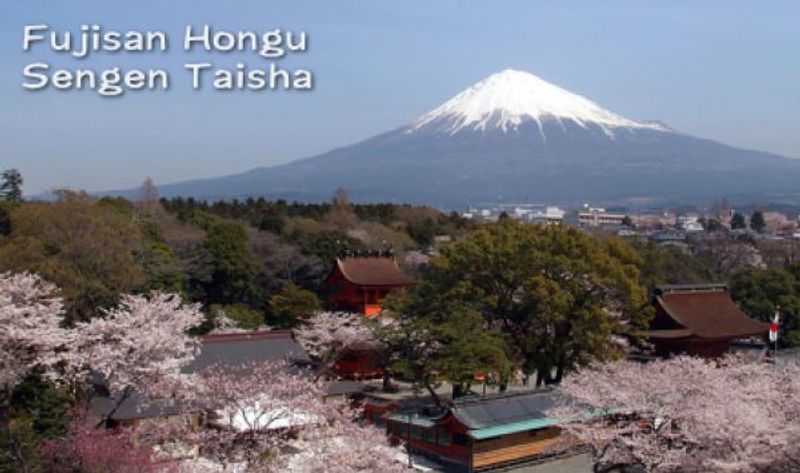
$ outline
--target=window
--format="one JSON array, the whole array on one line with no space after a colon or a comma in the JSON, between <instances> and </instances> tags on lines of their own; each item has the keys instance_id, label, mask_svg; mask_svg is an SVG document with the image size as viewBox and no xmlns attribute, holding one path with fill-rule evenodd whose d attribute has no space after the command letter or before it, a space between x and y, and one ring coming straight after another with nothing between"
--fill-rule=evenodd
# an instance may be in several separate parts
<instances>
[{"instance_id":1,"label":"window","mask_svg":"<svg viewBox=\"0 0 800 473\"><path fill-rule=\"evenodd\" d=\"M416 440L420 440L422 438L421 433L421 427L411 425L411 438Z\"/></svg>"},{"instance_id":2,"label":"window","mask_svg":"<svg viewBox=\"0 0 800 473\"><path fill-rule=\"evenodd\" d=\"M469 444L469 439L466 434L462 433L453 433L452 436L452 440L453 444L457 445L461 445L465 446Z\"/></svg>"},{"instance_id":3,"label":"window","mask_svg":"<svg viewBox=\"0 0 800 473\"><path fill-rule=\"evenodd\" d=\"M433 430L429 429L422 429L422 440L426 442L433 443L434 441L434 434Z\"/></svg>"},{"instance_id":4,"label":"window","mask_svg":"<svg viewBox=\"0 0 800 473\"><path fill-rule=\"evenodd\" d=\"M393 435L394 435L399 438L407 438L407 426L404 424L396 423L392 423L391 426L392 426L391 430Z\"/></svg>"},{"instance_id":5,"label":"window","mask_svg":"<svg viewBox=\"0 0 800 473\"><path fill-rule=\"evenodd\" d=\"M449 446L451 442L450 441L450 436L448 432L443 428L439 428L436 432L436 441L438 445L443 446Z\"/></svg>"}]
</instances>

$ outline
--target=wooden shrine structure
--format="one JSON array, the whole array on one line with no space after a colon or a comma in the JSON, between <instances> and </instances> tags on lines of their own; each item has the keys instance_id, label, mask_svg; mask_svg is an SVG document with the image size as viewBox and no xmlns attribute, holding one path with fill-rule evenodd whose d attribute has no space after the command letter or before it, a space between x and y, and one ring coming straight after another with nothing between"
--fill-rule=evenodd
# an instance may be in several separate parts
<instances>
[{"instance_id":1,"label":"wooden shrine structure","mask_svg":"<svg viewBox=\"0 0 800 473\"><path fill-rule=\"evenodd\" d=\"M333 269L322 285L323 290L328 291L327 303L330 309L360 313L370 318L376 316L380 313L384 299L392 291L402 290L414 284L414 280L402 271L394 257L387 253L369 253L364 255L358 254L353 254L337 257Z\"/></svg>"},{"instance_id":2,"label":"wooden shrine structure","mask_svg":"<svg viewBox=\"0 0 800 473\"><path fill-rule=\"evenodd\" d=\"M750 337L764 337L769 329L769 324L751 319L731 300L726 284L703 284L701 285L687 285L657 286L653 302L656 312L650 326L649 337L655 348L656 355L664 357L679 354L685 354L706 357L716 357L728 352L732 341Z\"/></svg>"}]
</instances>

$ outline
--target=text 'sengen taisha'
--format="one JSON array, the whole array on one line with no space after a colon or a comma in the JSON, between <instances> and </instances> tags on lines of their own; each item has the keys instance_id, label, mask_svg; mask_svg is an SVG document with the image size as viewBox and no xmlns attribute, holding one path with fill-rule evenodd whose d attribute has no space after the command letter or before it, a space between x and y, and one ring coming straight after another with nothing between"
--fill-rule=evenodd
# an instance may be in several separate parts
<instances>
[{"instance_id":1,"label":"text 'sengen taisha'","mask_svg":"<svg viewBox=\"0 0 800 473\"><path fill-rule=\"evenodd\" d=\"M186 54L199 51L219 55L249 54L259 62L238 62L232 67L218 67L210 60L197 60L183 63L182 78L173 80L175 74L167 68L124 68L117 66L99 68L87 63L96 55L112 53L143 54L152 53L169 54L176 49L172 43L173 38L168 32L160 30L135 30L121 31L106 29L97 24L81 25L78 31L59 31L46 24L30 24L23 27L22 50L31 55L44 52L68 57L78 65L73 68L56 68L44 60L34 60L24 66L22 88L32 91L50 89L60 91L91 90L102 96L109 97L122 95L127 91L167 91L178 81L193 90L243 91L312 90L314 86L314 73L306 68L289 68L281 62L291 56L306 53L309 47L309 35L304 31L291 31L278 28L261 31L243 30L232 31L218 30L207 24L200 27L187 25L180 38L180 50Z\"/></svg>"}]
</instances>

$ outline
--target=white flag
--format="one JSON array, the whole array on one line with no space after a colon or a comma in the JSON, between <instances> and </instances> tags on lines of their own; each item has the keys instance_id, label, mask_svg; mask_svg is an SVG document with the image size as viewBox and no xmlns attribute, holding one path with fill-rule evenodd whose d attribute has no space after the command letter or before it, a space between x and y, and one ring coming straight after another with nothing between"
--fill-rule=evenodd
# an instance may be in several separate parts
<instances>
[{"instance_id":1,"label":"white flag","mask_svg":"<svg viewBox=\"0 0 800 473\"><path fill-rule=\"evenodd\" d=\"M770 326L769 334L769 338L770 342L776 342L778 338L779 324L779 315L777 310Z\"/></svg>"}]
</instances>

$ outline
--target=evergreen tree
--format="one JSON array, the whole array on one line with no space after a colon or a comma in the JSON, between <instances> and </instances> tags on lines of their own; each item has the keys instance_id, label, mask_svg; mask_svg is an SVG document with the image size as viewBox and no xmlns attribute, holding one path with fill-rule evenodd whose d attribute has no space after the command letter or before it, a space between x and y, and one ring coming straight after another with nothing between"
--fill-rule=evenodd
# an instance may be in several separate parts
<instances>
[{"instance_id":1,"label":"evergreen tree","mask_svg":"<svg viewBox=\"0 0 800 473\"><path fill-rule=\"evenodd\" d=\"M255 279L259 269L258 264L252 259L247 245L248 241L244 228L238 224L227 222L218 222L210 227L206 236L203 246L212 256L210 267L211 271L210 278L205 285L205 293L208 298L208 302L226 305L238 303L242 303L255 305L262 301L261 296L261 288L256 284Z\"/></svg>"},{"instance_id":2,"label":"evergreen tree","mask_svg":"<svg viewBox=\"0 0 800 473\"><path fill-rule=\"evenodd\" d=\"M793 265L783 269L751 269L740 273L734 276L730 285L731 296L746 314L753 318L767 322L771 321L776 311L781 313L781 332L778 343L783 347L794 347L800 345L800 282L797 278L798 266Z\"/></svg>"},{"instance_id":3,"label":"evergreen tree","mask_svg":"<svg viewBox=\"0 0 800 473\"><path fill-rule=\"evenodd\" d=\"M763 213L760 211L756 211L751 215L750 228L761 234L766 227L766 222L765 222Z\"/></svg>"},{"instance_id":4,"label":"evergreen tree","mask_svg":"<svg viewBox=\"0 0 800 473\"><path fill-rule=\"evenodd\" d=\"M15 169L8 169L2 173L2 183L0 183L0 195L4 201L14 203L19 203L23 201L22 189L23 179L19 171Z\"/></svg>"},{"instance_id":5,"label":"evergreen tree","mask_svg":"<svg viewBox=\"0 0 800 473\"><path fill-rule=\"evenodd\" d=\"M735 230L738 229L744 229L747 227L744 215L736 211L731 219L730 223L731 229Z\"/></svg>"},{"instance_id":6,"label":"evergreen tree","mask_svg":"<svg viewBox=\"0 0 800 473\"><path fill-rule=\"evenodd\" d=\"M269 300L269 306L271 314L271 324L283 327L295 327L301 320L310 316L315 312L321 309L321 303L314 292L302 289L293 283L288 283L280 291L272 296Z\"/></svg>"},{"instance_id":7,"label":"evergreen tree","mask_svg":"<svg viewBox=\"0 0 800 473\"><path fill-rule=\"evenodd\" d=\"M646 327L649 315L645 288L640 284L638 266L643 262L632 248L618 239L598 240L574 228L531 226L509 219L480 228L469 237L444 248L440 257L433 260L430 274L410 292L407 303L397 309L404 317L416 320L433 333L439 324L455 322L454 330L468 329L465 336L484 337L495 335L502 337L513 360L520 365L525 373L535 373L540 382L558 382L567 370L600 359L616 358L622 354L618 341L621 335L634 338ZM474 342L488 349L494 345L487 339ZM481 325L471 320L472 314L482 314Z\"/></svg>"},{"instance_id":8,"label":"evergreen tree","mask_svg":"<svg viewBox=\"0 0 800 473\"><path fill-rule=\"evenodd\" d=\"M11 210L9 204L4 204L0 203L0 236L10 236L12 228L11 223Z\"/></svg>"},{"instance_id":9,"label":"evergreen tree","mask_svg":"<svg viewBox=\"0 0 800 473\"><path fill-rule=\"evenodd\" d=\"M705 230L709 232L713 232L721 230L723 228L722 225L719 220L718 220L714 218L710 218L706 221L705 226Z\"/></svg>"}]
</instances>

